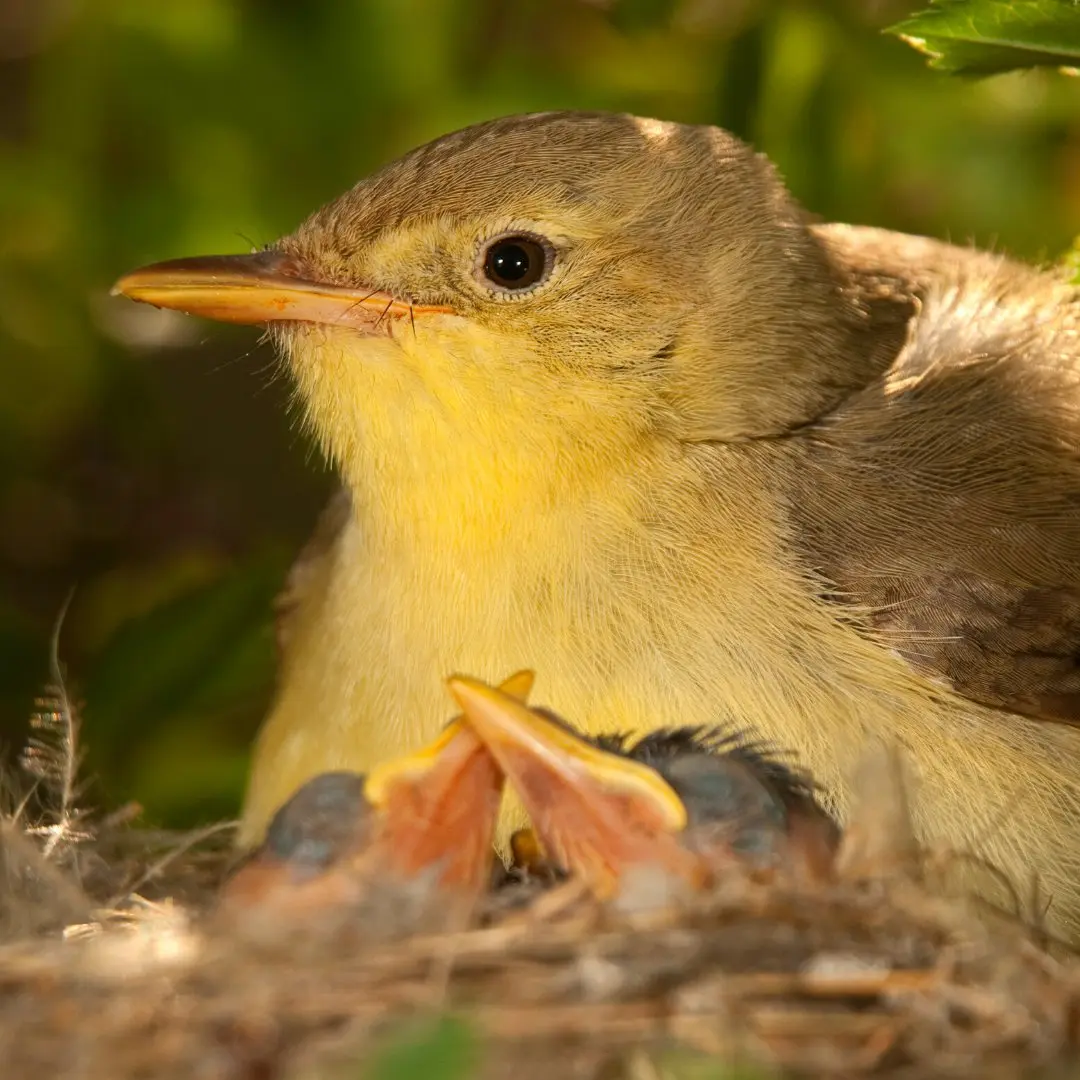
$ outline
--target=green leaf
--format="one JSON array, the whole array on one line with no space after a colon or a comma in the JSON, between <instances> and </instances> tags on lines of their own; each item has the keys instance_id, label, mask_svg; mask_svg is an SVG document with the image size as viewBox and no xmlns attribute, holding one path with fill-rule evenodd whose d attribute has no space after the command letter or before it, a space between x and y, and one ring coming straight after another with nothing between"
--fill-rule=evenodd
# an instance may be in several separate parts
<instances>
[{"instance_id":1,"label":"green leaf","mask_svg":"<svg viewBox=\"0 0 1080 1080\"><path fill-rule=\"evenodd\" d=\"M479 1055L478 1041L472 1028L460 1020L452 1017L442 1017L400 1028L392 1040L373 1056L361 1075L367 1080L466 1080L476 1074Z\"/></svg>"},{"instance_id":2,"label":"green leaf","mask_svg":"<svg viewBox=\"0 0 1080 1080\"><path fill-rule=\"evenodd\" d=\"M1075 0L938 0L931 8L887 29L930 57L930 67L955 74L988 75L1019 68L1045 66L1070 68L1080 66L1080 3Z\"/></svg>"},{"instance_id":3,"label":"green leaf","mask_svg":"<svg viewBox=\"0 0 1080 1080\"><path fill-rule=\"evenodd\" d=\"M661 1080L775 1080L779 1075L777 1070L764 1064L727 1055L717 1056L692 1049L684 1045L674 1044L647 1051L639 1049L631 1051L619 1076L629 1078L641 1075L653 1076Z\"/></svg>"}]
</instances>

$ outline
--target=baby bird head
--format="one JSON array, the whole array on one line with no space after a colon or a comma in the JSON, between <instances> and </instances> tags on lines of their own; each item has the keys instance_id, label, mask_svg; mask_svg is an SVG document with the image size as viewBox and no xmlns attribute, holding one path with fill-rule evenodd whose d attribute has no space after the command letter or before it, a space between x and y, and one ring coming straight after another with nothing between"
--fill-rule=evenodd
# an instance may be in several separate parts
<instances>
[{"instance_id":1,"label":"baby bird head","mask_svg":"<svg viewBox=\"0 0 1080 1080\"><path fill-rule=\"evenodd\" d=\"M482 741L520 795L539 843L556 864L580 877L596 897L630 908L651 906L701 890L730 871L751 869L808 881L829 879L840 835L833 821L817 802L812 782L764 746L716 729L660 728L635 742L616 736L585 737L554 713L471 678L454 675L447 682L463 713L463 720Z\"/></svg>"},{"instance_id":2,"label":"baby bird head","mask_svg":"<svg viewBox=\"0 0 1080 1080\"><path fill-rule=\"evenodd\" d=\"M116 289L137 300L231 321L270 324L295 376L306 410L325 448L356 488L380 470L436 469L493 454L504 469L548 467L556 475L568 463L620 458L647 438L734 440L776 433L815 413L836 389L838 360L858 319L823 252L766 160L721 130L606 114L544 113L489 121L422 146L358 184L269 249L249 255L176 260L134 271Z\"/></svg>"}]
</instances>

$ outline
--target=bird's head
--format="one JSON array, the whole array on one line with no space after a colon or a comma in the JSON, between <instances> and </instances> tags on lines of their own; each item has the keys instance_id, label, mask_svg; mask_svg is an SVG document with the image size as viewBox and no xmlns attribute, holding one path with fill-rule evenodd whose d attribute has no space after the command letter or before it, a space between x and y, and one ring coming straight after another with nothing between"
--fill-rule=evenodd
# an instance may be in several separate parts
<instances>
[{"instance_id":1,"label":"bird's head","mask_svg":"<svg viewBox=\"0 0 1080 1080\"><path fill-rule=\"evenodd\" d=\"M229 321L272 324L324 447L353 481L378 468L432 467L421 447L438 444L442 455L493 453L509 473L521 458L533 474L538 459L557 473L567 462L619 456L645 438L737 439L775 433L815 412L837 384L829 372L854 319L825 256L766 160L723 131L611 114L547 113L495 120L449 135L412 152L355 186L269 249L248 255L184 259L143 268L120 280L116 291L153 304Z\"/></svg>"}]
</instances>

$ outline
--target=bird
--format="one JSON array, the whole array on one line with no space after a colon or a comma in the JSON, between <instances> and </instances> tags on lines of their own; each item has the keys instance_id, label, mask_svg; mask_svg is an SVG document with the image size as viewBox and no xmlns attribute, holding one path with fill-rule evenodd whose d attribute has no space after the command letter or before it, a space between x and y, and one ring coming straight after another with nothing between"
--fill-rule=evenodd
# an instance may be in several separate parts
<instances>
[{"instance_id":1,"label":"bird","mask_svg":"<svg viewBox=\"0 0 1080 1080\"><path fill-rule=\"evenodd\" d=\"M305 782L272 817L262 844L245 858L219 891L213 917L226 924L250 925L254 915L257 932L299 922L335 926L362 913L379 937L422 930L459 928L467 924L492 877L495 823L505 781L500 767L473 732L456 717L427 747L373 767L365 776L348 770L326 771ZM533 676L523 670L503 681L497 691L509 701L526 700Z\"/></svg>"},{"instance_id":2,"label":"bird","mask_svg":"<svg viewBox=\"0 0 1080 1080\"><path fill-rule=\"evenodd\" d=\"M363 771L433 736L448 672L467 671L487 680L523 666L538 671L537 692L592 734L722 722L791 748L822 787L824 804L843 825L852 798L848 779L869 736L901 747L919 784L912 820L920 843L982 857L1052 898L1047 927L1080 940L1080 294L1059 271L928 238L811 219L766 157L719 128L606 113L559 111L496 118L434 140L374 172L271 246L247 254L170 259L123 275L113 290L131 299L214 319L266 326L292 378L305 420L342 482L285 584L278 608L281 648L276 695L254 747L239 842L256 844L276 808L303 780L334 767Z\"/></svg>"},{"instance_id":3,"label":"bird","mask_svg":"<svg viewBox=\"0 0 1080 1080\"><path fill-rule=\"evenodd\" d=\"M786 762L783 755L746 733L715 728L670 727L656 729L639 738L620 733L588 738L552 710L528 704L478 679L454 675L447 683L462 712L463 722L473 729L519 794L541 848L560 868L581 878L596 898L633 910L671 904L703 890L734 868L775 872L806 881L830 881L841 835L836 823L816 801L812 779Z\"/></svg>"}]
</instances>

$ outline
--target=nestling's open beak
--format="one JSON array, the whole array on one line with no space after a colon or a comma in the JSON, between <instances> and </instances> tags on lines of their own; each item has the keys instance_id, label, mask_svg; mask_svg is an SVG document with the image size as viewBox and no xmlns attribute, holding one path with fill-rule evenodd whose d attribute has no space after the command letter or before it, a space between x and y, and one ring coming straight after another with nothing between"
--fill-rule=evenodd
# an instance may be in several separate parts
<instances>
[{"instance_id":1,"label":"nestling's open beak","mask_svg":"<svg viewBox=\"0 0 1080 1080\"><path fill-rule=\"evenodd\" d=\"M379 861L400 879L410 879L433 865L440 867L439 879L443 887L475 896L489 883L493 852L494 829L504 781L502 769L476 733L458 718L450 723L436 741L414 753L377 766L369 772L364 789L366 800L379 814L380 824L377 839ZM533 685L532 672L519 672L502 683L501 691L509 700L524 701Z\"/></svg>"},{"instance_id":2,"label":"nestling's open beak","mask_svg":"<svg viewBox=\"0 0 1080 1080\"><path fill-rule=\"evenodd\" d=\"M364 794L378 815L378 829L372 852L375 864L400 881L409 881L434 868L441 887L472 896L478 895L490 880L495 824L504 781L502 770L472 730L455 720L435 743L415 754L378 766L368 776Z\"/></svg>"},{"instance_id":3,"label":"nestling's open beak","mask_svg":"<svg viewBox=\"0 0 1080 1080\"><path fill-rule=\"evenodd\" d=\"M565 868L583 878L596 896L607 899L617 894L626 872L636 867L654 868L696 886L704 883L706 872L702 860L684 847L678 836L686 824L686 807L664 779L651 768L616 754L602 751L560 723L498 689L466 677L452 677L447 684L471 726L517 790L544 848Z\"/></svg>"},{"instance_id":4,"label":"nestling's open beak","mask_svg":"<svg viewBox=\"0 0 1080 1080\"><path fill-rule=\"evenodd\" d=\"M201 256L154 263L131 272L118 279L111 292L138 301L220 321L244 324L295 321L348 326L369 331L388 326L390 320L429 313L448 313L448 307L414 304L381 291L332 285L311 279L297 258L277 251L269 250L246 255Z\"/></svg>"}]
</instances>

